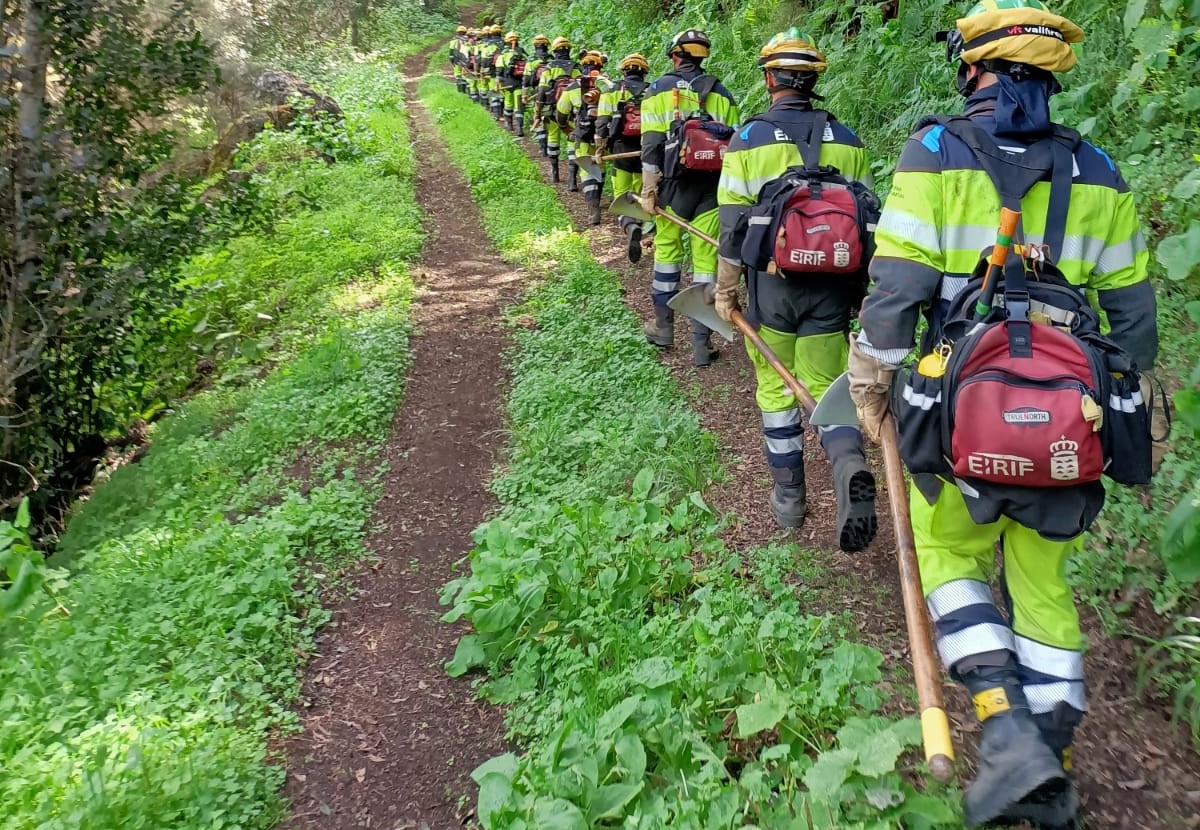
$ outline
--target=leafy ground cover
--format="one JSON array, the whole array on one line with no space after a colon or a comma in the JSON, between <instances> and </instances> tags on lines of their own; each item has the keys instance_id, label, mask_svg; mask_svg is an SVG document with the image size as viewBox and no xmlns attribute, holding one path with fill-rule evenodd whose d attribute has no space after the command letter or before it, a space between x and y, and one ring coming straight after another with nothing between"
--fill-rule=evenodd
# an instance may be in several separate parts
<instances>
[{"instance_id":1,"label":"leafy ground cover","mask_svg":"<svg viewBox=\"0 0 1200 830\"><path fill-rule=\"evenodd\" d=\"M510 733L527 751L498 757L477 768L479 820L488 828L687 827L826 827L957 826L957 809L937 794L918 790L906 750L919 739L917 724L878 717L881 654L848 641L846 620L805 613L805 593L784 579L796 569L817 568L809 553L780 548L753 551L742 561L716 538L722 524L701 493L720 473L712 437L701 430L621 300L617 278L597 264L533 164L481 108L432 75L421 82L419 94L436 119L455 162L463 168L492 237L506 257L542 278L525 303L513 311L514 350L508 460L494 488L503 506L498 516L478 529L464 576L445 587L448 618L472 622L447 669L455 675L483 668L482 695L506 707Z\"/></svg>"},{"instance_id":2,"label":"leafy ground cover","mask_svg":"<svg viewBox=\"0 0 1200 830\"><path fill-rule=\"evenodd\" d=\"M153 427L151 451L139 462L117 470L71 520L59 550L76 572L56 595L66 612L33 603L0 617L0 755L6 762L0 785L0 826L27 828L270 828L281 815L281 769L267 742L272 731L295 724L296 669L310 648L313 631L328 617L320 605L342 568L363 555L362 537L377 491L376 449L386 435L403 383L408 355L407 307L411 288L404 266L417 252L420 238L404 109L394 69L384 64L359 64L337 78L347 124L315 124L294 134L267 136L246 152L265 185L291 191L274 234L243 237L190 263L200 299L181 311L179 330L231 345L226 376ZM336 149L335 163L309 161L307 150L316 140Z\"/></svg>"},{"instance_id":3,"label":"leafy ground cover","mask_svg":"<svg viewBox=\"0 0 1200 830\"><path fill-rule=\"evenodd\" d=\"M636 50L649 57L654 74L665 70L664 46L679 30L698 25L711 35L714 53L706 65L732 90L747 115L766 108L766 95L754 57L772 33L795 24L814 34L831 67L817 90L827 97L823 104L859 133L871 153L878 190L885 195L900 148L923 115L962 108L942 46L932 41L932 32L948 29L969 4L908 0L900 4L850 3L828 0L685 0L664 13L661 4L648 1L596 0L587 4L517 0L508 7L508 27L568 36L578 45L601 48L613 58ZM1059 0L1052 8L1078 22L1087 33L1076 68L1062 77L1066 90L1054 99L1056 117L1072 125L1118 159L1136 197L1152 250L1151 272L1158 285L1161 344L1158 374L1173 388L1195 389L1200 378L1194 359L1200 348L1200 293L1196 282L1200 251L1200 152L1195 125L1200 106L1195 70L1200 52L1200 7L1176 0ZM1107 633L1154 641L1200 612L1196 603L1200 556L1200 454L1193 430L1176 429L1172 449L1150 489L1112 488L1103 514L1089 535L1086 553L1073 561L1071 578L1082 601L1094 608ZM1194 731L1200 733L1200 663L1194 650L1179 650L1177 638L1144 666L1148 689L1188 696L1182 707Z\"/></svg>"}]
</instances>

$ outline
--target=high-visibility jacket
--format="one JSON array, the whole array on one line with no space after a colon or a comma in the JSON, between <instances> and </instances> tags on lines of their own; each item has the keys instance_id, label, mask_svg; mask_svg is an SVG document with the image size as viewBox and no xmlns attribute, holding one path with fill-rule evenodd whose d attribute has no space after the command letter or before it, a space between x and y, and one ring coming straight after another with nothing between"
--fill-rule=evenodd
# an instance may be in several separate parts
<instances>
[{"instance_id":1,"label":"high-visibility jacket","mask_svg":"<svg viewBox=\"0 0 1200 830\"><path fill-rule=\"evenodd\" d=\"M580 67L573 59L554 57L547 61L546 68L538 84L538 96L537 101L544 106L554 107L553 90L555 80L564 76L575 78L579 77L581 73Z\"/></svg>"},{"instance_id":2,"label":"high-visibility jacket","mask_svg":"<svg viewBox=\"0 0 1200 830\"><path fill-rule=\"evenodd\" d=\"M987 174L966 144L938 125L928 126L911 136L902 152L875 236L876 252L869 269L875 285L859 314L867 353L887 362L899 363L912 345L919 312L939 316L965 286L983 251L995 242L1001 199ZM1076 147L1063 250L1050 252L1050 258L1071 284L1084 288L1092 305L1105 316L1107 333L1144 369L1152 368L1158 350L1155 295L1147 276L1148 254L1141 231L1134 200L1113 159L1086 140ZM1048 176L1032 188L1021 202L1022 216L1018 241L1039 245L1046 235L1050 190ZM995 133L993 87L977 92L968 103L967 115L980 127ZM1020 140L996 136L998 145L1021 151Z\"/></svg>"},{"instance_id":3,"label":"high-visibility jacket","mask_svg":"<svg viewBox=\"0 0 1200 830\"><path fill-rule=\"evenodd\" d=\"M612 131L620 129L622 105L635 97L643 95L650 86L640 75L631 74L625 76L621 81L614 83L610 89L602 94L598 106L596 125L597 134L603 136L615 152L625 152L640 149L641 142L640 137L623 136Z\"/></svg>"},{"instance_id":4,"label":"high-visibility jacket","mask_svg":"<svg viewBox=\"0 0 1200 830\"><path fill-rule=\"evenodd\" d=\"M790 167L803 165L800 149L785 132L768 123L773 115L782 120L813 109L808 104L795 96L775 102L764 114L749 120L734 136L724 158L717 195L721 216L720 256L732 262L741 262L741 240L733 233L742 215L755 203L763 186L779 177ZM830 117L825 128L820 151L819 164L837 168L846 179L862 182L870 188L872 182L868 155L858 136L847 126Z\"/></svg>"},{"instance_id":5,"label":"high-visibility jacket","mask_svg":"<svg viewBox=\"0 0 1200 830\"><path fill-rule=\"evenodd\" d=\"M731 93L719 81L705 99L702 107L697 95L689 85L706 72L692 68L685 70L676 70L657 79L644 96L641 107L642 119L642 162L645 172L662 172L664 157L664 148L670 128L677 115L685 118L703 108L716 120L733 127L737 127L740 117L738 107Z\"/></svg>"},{"instance_id":6,"label":"high-visibility jacket","mask_svg":"<svg viewBox=\"0 0 1200 830\"><path fill-rule=\"evenodd\" d=\"M507 46L495 55L494 61L502 86L507 89L514 89L521 86L523 78L514 78L509 73L515 61L526 60L526 51L519 45L515 47ZM528 66L527 62L526 71Z\"/></svg>"},{"instance_id":7,"label":"high-visibility jacket","mask_svg":"<svg viewBox=\"0 0 1200 830\"><path fill-rule=\"evenodd\" d=\"M449 54L451 64L458 66L466 63L467 50L469 46L467 36L463 35L455 35L455 38L450 47Z\"/></svg>"},{"instance_id":8,"label":"high-visibility jacket","mask_svg":"<svg viewBox=\"0 0 1200 830\"><path fill-rule=\"evenodd\" d=\"M551 59L544 46L535 47L534 54L527 59L526 71L522 81L522 85L525 90L532 90L536 88L538 83L538 68L545 64Z\"/></svg>"},{"instance_id":9,"label":"high-visibility jacket","mask_svg":"<svg viewBox=\"0 0 1200 830\"><path fill-rule=\"evenodd\" d=\"M476 71L489 78L494 75L493 59L503 44L497 38L489 37L477 43L474 54Z\"/></svg>"},{"instance_id":10,"label":"high-visibility jacket","mask_svg":"<svg viewBox=\"0 0 1200 830\"><path fill-rule=\"evenodd\" d=\"M568 123L574 123L573 139L579 142L592 143L594 139L599 102L604 92L609 91L612 87L612 82L602 74L589 79L595 84L591 92L592 101L585 100L583 87L584 77L577 78L566 88L556 105L559 124L565 128Z\"/></svg>"}]
</instances>

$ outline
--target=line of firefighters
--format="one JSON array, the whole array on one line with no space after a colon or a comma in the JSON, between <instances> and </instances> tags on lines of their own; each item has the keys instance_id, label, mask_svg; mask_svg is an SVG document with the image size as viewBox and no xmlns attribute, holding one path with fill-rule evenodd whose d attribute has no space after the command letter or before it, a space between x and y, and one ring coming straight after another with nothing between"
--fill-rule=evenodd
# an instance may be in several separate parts
<instances>
[{"instance_id":1,"label":"line of firefighters","mask_svg":"<svg viewBox=\"0 0 1200 830\"><path fill-rule=\"evenodd\" d=\"M1083 31L1036 0L979 0L942 39L966 104L964 116L929 118L920 124L899 158L886 205L874 198L868 153L853 130L813 104L826 59L810 35L794 27L771 38L757 58L771 107L744 120L730 91L703 68L712 44L703 30L682 30L666 47L670 68L651 83L643 54L624 55L615 80L606 76L607 55L539 34L527 54L516 31L459 27L449 55L458 87L519 137L532 107L531 134L557 183L565 154L569 191L580 191L597 225L606 164L610 164L613 198L642 208L619 217L633 263L653 237L652 318L643 328L648 341L662 348L674 345L674 309L687 252L693 284L705 284L717 315L730 321L746 284L746 320L818 400L847 369L859 424L817 428L830 464L838 510L836 533L842 550L862 551L876 535L875 480L863 450L863 434L878 442L886 412L909 407L940 412L942 393L914 391L914 378L931 390L958 389L941 376L966 371L966 361L953 361L955 315L974 308L984 253L994 250L1001 207L1018 211L1022 241L1000 263L1018 332L1034 322L1100 340L1085 324L1100 310L1113 348L1128 357L1132 390L1085 394L1081 415L1077 382L1068 383L1071 406L1057 408L1064 387L979 375L974 388L995 383L1000 427L1023 439L1048 429L1052 487L1021 480L1036 464L984 464L1013 456L982 452L964 458L971 474L994 475L990 482L950 472L914 473L910 502L923 588L942 660L972 694L982 729L976 780L966 792L967 825L1024 820L1045 828L1074 828L1079 801L1070 775L1072 738L1084 714L1083 638L1064 567L1104 500L1099 480L1080 481L1080 442L1066 436L1067 421L1082 423L1081 441L1099 441L1101 414L1114 425L1131 412L1149 422L1150 376L1157 353L1155 299L1133 197L1110 156L1049 119L1049 98L1061 89L1054 73L1070 70ZM804 419L798 401L755 348L747 348L756 376L774 517L782 527L800 527L805 518ZM1025 271L1061 281L1063 303L1023 300ZM691 320L693 363L706 367L717 357L708 327ZM1002 606L994 603L989 585L996 543L1003 545ZM1015 393L1041 395L1045 407L1006 407L1002 402ZM929 377L900 374L916 344ZM908 378L901 401L892 391L894 375ZM787 235L807 236L808 244L783 245ZM848 337L856 311L862 332ZM963 441L986 441L980 427ZM1117 451L1112 465L1133 463Z\"/></svg>"}]
</instances>

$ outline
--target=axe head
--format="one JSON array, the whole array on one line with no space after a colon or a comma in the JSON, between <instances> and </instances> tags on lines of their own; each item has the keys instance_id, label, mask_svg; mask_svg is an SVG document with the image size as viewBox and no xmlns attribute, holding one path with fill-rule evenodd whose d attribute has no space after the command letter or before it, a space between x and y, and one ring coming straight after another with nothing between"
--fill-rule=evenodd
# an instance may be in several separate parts
<instances>
[{"instance_id":1,"label":"axe head","mask_svg":"<svg viewBox=\"0 0 1200 830\"><path fill-rule=\"evenodd\" d=\"M706 290L709 286L705 284L695 284L675 295L668 303L669 307L695 320L723 337L728 341L732 342L734 338L734 333L732 325L719 317L714 306L708 299Z\"/></svg>"},{"instance_id":2,"label":"axe head","mask_svg":"<svg viewBox=\"0 0 1200 830\"><path fill-rule=\"evenodd\" d=\"M590 156L575 156L574 161L575 165L588 174L591 179L599 180L603 178L603 171L601 166L597 164Z\"/></svg>"},{"instance_id":3,"label":"axe head","mask_svg":"<svg viewBox=\"0 0 1200 830\"><path fill-rule=\"evenodd\" d=\"M829 386L821 397L816 407L809 417L808 422L814 426L857 426L859 422L855 405L850 396L850 383L848 373L843 373Z\"/></svg>"},{"instance_id":4,"label":"axe head","mask_svg":"<svg viewBox=\"0 0 1200 830\"><path fill-rule=\"evenodd\" d=\"M643 209L638 201L631 192L626 192L619 199L614 199L609 208L610 213L635 219L641 222L651 221L654 217Z\"/></svg>"}]
</instances>

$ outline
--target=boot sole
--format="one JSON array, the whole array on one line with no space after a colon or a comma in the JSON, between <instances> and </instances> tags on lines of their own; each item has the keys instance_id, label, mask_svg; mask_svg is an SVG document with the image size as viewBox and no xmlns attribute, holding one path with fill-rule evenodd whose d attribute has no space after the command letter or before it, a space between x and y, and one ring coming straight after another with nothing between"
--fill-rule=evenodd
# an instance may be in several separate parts
<instances>
[{"instance_id":1,"label":"boot sole","mask_svg":"<svg viewBox=\"0 0 1200 830\"><path fill-rule=\"evenodd\" d=\"M857 552L866 548L873 540L877 531L877 518L875 512L875 504L876 488L874 476L869 470L862 470L852 474L848 488L848 506L847 515L839 522L839 547L846 552Z\"/></svg>"},{"instance_id":2,"label":"boot sole","mask_svg":"<svg viewBox=\"0 0 1200 830\"><path fill-rule=\"evenodd\" d=\"M1057 763L1039 764L1029 762L1011 765L1011 774L1003 778L1003 790L996 789L980 794L974 784L967 790L964 800L966 827L977 827L996 820L1014 816L1012 812L1022 806L1020 802L1025 801L1027 806L1034 800L1045 804L1063 796L1071 783Z\"/></svg>"},{"instance_id":3,"label":"boot sole","mask_svg":"<svg viewBox=\"0 0 1200 830\"><path fill-rule=\"evenodd\" d=\"M1003 816L1004 823L1009 826L1027 822L1042 830L1076 830L1079 803L1078 794L1074 786L1068 781L1068 785L1059 792L1048 794L1039 789L1008 809Z\"/></svg>"},{"instance_id":4,"label":"boot sole","mask_svg":"<svg viewBox=\"0 0 1200 830\"><path fill-rule=\"evenodd\" d=\"M640 261L642 253L641 247L642 233L640 227L635 227L631 233L627 245L627 258L632 263L636 263Z\"/></svg>"}]
</instances>

